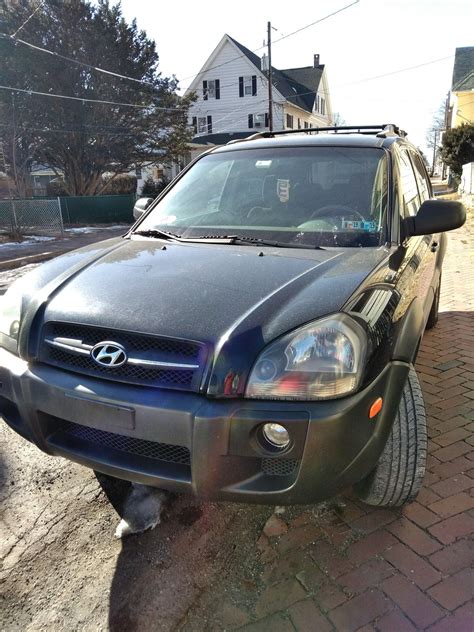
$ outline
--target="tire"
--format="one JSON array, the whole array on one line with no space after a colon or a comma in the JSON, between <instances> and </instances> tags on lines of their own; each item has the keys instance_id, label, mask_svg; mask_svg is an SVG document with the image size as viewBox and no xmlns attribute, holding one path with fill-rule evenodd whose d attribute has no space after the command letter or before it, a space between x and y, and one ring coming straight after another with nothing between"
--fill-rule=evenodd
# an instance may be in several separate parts
<instances>
[{"instance_id":1,"label":"tire","mask_svg":"<svg viewBox=\"0 0 474 632\"><path fill-rule=\"evenodd\" d=\"M370 505L387 507L400 506L415 499L422 485L426 465L427 443L426 417L422 391L415 371L412 366L403 391L397 415L385 447L374 470L364 479L355 485L355 491L358 497L364 502Z\"/></svg>"},{"instance_id":2,"label":"tire","mask_svg":"<svg viewBox=\"0 0 474 632\"><path fill-rule=\"evenodd\" d=\"M426 325L426 329L431 329L437 324L438 320L439 308L440 296L441 280L441 276L440 278L436 292L429 315Z\"/></svg>"}]
</instances>

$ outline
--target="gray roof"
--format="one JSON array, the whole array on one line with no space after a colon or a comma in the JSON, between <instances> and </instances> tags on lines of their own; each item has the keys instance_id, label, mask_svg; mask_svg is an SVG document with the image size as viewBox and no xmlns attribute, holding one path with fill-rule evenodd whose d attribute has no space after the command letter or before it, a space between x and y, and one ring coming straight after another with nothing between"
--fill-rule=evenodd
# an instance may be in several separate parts
<instances>
[{"instance_id":1,"label":"gray roof","mask_svg":"<svg viewBox=\"0 0 474 632\"><path fill-rule=\"evenodd\" d=\"M283 70L279 70L272 66L272 82L274 86L288 101L301 108L309 112L313 111L316 94L322 75L324 69L324 65L320 65L315 68L311 66ZM229 39L236 45L258 70L261 70L261 61L260 57L228 35Z\"/></svg>"},{"instance_id":2,"label":"gray roof","mask_svg":"<svg viewBox=\"0 0 474 632\"><path fill-rule=\"evenodd\" d=\"M455 58L453 71L452 84L452 91L468 91L474 89L474 47L464 47L462 48L456 48Z\"/></svg>"}]
</instances>

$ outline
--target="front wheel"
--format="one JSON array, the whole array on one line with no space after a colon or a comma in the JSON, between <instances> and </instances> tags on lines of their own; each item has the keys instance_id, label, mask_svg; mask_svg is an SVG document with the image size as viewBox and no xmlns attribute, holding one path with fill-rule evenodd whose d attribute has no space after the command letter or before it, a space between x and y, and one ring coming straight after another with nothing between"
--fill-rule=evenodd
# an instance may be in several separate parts
<instances>
[{"instance_id":1,"label":"front wheel","mask_svg":"<svg viewBox=\"0 0 474 632\"><path fill-rule=\"evenodd\" d=\"M384 449L374 470L365 478L354 486L355 492L362 501L370 505L390 507L403 505L414 500L422 485L426 465L427 443L426 417L422 392L414 367L412 367L403 391L396 418Z\"/></svg>"}]
</instances>

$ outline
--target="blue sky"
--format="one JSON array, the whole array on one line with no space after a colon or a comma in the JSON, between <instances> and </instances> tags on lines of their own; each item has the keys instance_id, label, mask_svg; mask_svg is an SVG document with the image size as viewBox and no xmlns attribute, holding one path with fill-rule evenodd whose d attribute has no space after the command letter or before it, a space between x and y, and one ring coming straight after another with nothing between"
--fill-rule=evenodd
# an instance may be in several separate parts
<instances>
[{"instance_id":1,"label":"blue sky","mask_svg":"<svg viewBox=\"0 0 474 632\"><path fill-rule=\"evenodd\" d=\"M464 0L361 0L357 4L323 22L274 44L272 51L272 64L280 68L312 65L313 53L318 53L327 70L333 108L341 114L348 124L362 124L394 122L406 129L412 142L424 148L426 131L436 111L450 88L455 48L473 45L474 3ZM274 40L341 8L355 0L320 0L316 3L296 3L277 1L263 3L247 0L235 2L153 2L149 0L122 0L122 9L128 21L136 17L138 25L156 40L163 75L175 74L185 89L191 76L197 73L225 32L253 50L261 46L266 36L267 20L272 21ZM440 61L395 74L386 74L435 60Z\"/></svg>"}]
</instances>

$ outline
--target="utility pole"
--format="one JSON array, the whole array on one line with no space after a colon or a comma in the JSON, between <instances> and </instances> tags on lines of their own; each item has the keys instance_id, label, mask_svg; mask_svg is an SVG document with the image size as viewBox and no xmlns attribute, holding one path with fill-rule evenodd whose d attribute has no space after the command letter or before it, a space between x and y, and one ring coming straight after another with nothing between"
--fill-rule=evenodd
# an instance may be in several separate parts
<instances>
[{"instance_id":1,"label":"utility pole","mask_svg":"<svg viewBox=\"0 0 474 632\"><path fill-rule=\"evenodd\" d=\"M272 86L272 72L271 49L271 23L269 20L267 25L268 31L267 37L268 57L268 115L269 131L272 132L273 130L273 109Z\"/></svg>"},{"instance_id":2,"label":"utility pole","mask_svg":"<svg viewBox=\"0 0 474 632\"><path fill-rule=\"evenodd\" d=\"M438 131L436 128L434 131L433 157L432 162L431 176L433 176L434 175L436 158L437 147L437 143Z\"/></svg>"},{"instance_id":3,"label":"utility pole","mask_svg":"<svg viewBox=\"0 0 474 632\"><path fill-rule=\"evenodd\" d=\"M450 92L447 93L445 108L445 114L444 129L445 133L448 130L450 126L449 121L449 116ZM442 172L442 180L444 181L446 177L446 165L443 161Z\"/></svg>"},{"instance_id":4,"label":"utility pole","mask_svg":"<svg viewBox=\"0 0 474 632\"><path fill-rule=\"evenodd\" d=\"M15 99L14 92L11 93L12 107L12 165L15 183L17 189L17 193L20 194L19 187L19 183L17 170L16 157L16 122L15 103Z\"/></svg>"}]
</instances>

